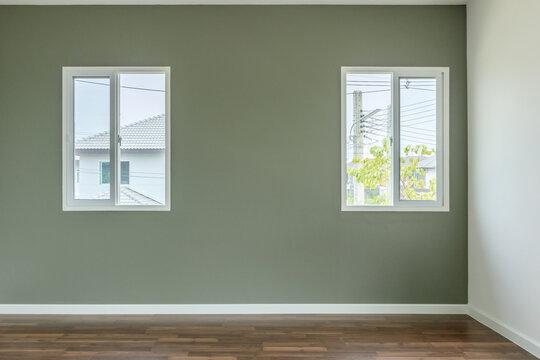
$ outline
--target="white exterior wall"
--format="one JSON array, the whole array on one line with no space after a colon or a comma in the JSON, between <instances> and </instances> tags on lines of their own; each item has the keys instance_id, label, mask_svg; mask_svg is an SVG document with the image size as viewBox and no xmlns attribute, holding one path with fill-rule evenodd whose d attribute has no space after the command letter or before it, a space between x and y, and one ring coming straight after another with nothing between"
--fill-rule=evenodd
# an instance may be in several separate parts
<instances>
[{"instance_id":1,"label":"white exterior wall","mask_svg":"<svg viewBox=\"0 0 540 360\"><path fill-rule=\"evenodd\" d=\"M96 154L84 153L77 156L79 160L79 168L74 171L79 170L79 181L75 181L75 198L89 199L94 198L97 194L106 193L109 189L109 185L104 184L100 184L100 174L99 161L109 161L108 155L103 153ZM77 174L75 174L75 179L77 179Z\"/></svg>"},{"instance_id":2,"label":"white exterior wall","mask_svg":"<svg viewBox=\"0 0 540 360\"><path fill-rule=\"evenodd\" d=\"M165 203L165 152L159 151L121 151L121 161L130 161L130 172L129 187L134 190L162 203ZM87 152L79 152L79 166L81 170L79 180L75 187L76 196L84 198L92 198L97 194L108 192L109 188L109 184L100 184L100 161L109 161L108 154L101 152Z\"/></svg>"},{"instance_id":3,"label":"white exterior wall","mask_svg":"<svg viewBox=\"0 0 540 360\"><path fill-rule=\"evenodd\" d=\"M431 180L436 179L436 177L437 173L436 168L428 168L424 169L425 173L425 177L424 184L425 182L425 187L429 189L429 187Z\"/></svg>"},{"instance_id":4,"label":"white exterior wall","mask_svg":"<svg viewBox=\"0 0 540 360\"><path fill-rule=\"evenodd\" d=\"M540 152L538 147L540 131L540 0L471 0L468 5L468 79L469 131L468 135L469 213L469 303L473 309L489 318L508 334L517 334L514 340L540 357Z\"/></svg>"},{"instance_id":5,"label":"white exterior wall","mask_svg":"<svg viewBox=\"0 0 540 360\"><path fill-rule=\"evenodd\" d=\"M129 187L134 190L143 194L163 204L165 203L165 151L150 151L146 152L140 151L122 151L121 156L121 161L130 161L130 180Z\"/></svg>"}]
</instances>

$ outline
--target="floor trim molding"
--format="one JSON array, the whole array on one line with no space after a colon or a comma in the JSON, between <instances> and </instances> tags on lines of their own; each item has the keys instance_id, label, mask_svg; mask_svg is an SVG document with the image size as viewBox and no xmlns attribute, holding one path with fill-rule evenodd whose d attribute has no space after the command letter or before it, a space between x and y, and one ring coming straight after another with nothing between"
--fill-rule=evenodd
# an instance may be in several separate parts
<instances>
[{"instance_id":1,"label":"floor trim molding","mask_svg":"<svg viewBox=\"0 0 540 360\"><path fill-rule=\"evenodd\" d=\"M88 314L468 314L468 306L464 304L0 304L0 314L71 314L75 315Z\"/></svg>"},{"instance_id":2,"label":"floor trim molding","mask_svg":"<svg viewBox=\"0 0 540 360\"><path fill-rule=\"evenodd\" d=\"M501 321L481 311L473 306L468 306L469 310L468 315L484 325L508 339L540 359L540 344L533 339L513 328L507 325Z\"/></svg>"}]
</instances>

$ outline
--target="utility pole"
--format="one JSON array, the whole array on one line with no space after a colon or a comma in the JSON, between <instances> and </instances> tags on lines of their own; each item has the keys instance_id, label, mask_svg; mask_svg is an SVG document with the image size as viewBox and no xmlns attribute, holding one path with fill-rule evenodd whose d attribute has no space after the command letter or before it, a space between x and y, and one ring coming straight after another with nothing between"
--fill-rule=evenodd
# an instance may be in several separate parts
<instances>
[{"instance_id":1,"label":"utility pole","mask_svg":"<svg viewBox=\"0 0 540 360\"><path fill-rule=\"evenodd\" d=\"M353 93L353 123L356 124L353 129L354 144L353 151L353 158L363 158L364 142L363 129L364 131L364 121L362 121L362 92L356 89Z\"/></svg>"},{"instance_id":2,"label":"utility pole","mask_svg":"<svg viewBox=\"0 0 540 360\"><path fill-rule=\"evenodd\" d=\"M353 93L353 124L354 124L352 133L353 137L353 158L362 160L364 156L364 122L362 119L362 91L356 90ZM360 183L354 178L353 180L354 190L354 204L364 205L364 185ZM359 167L358 163L353 166Z\"/></svg>"}]
</instances>

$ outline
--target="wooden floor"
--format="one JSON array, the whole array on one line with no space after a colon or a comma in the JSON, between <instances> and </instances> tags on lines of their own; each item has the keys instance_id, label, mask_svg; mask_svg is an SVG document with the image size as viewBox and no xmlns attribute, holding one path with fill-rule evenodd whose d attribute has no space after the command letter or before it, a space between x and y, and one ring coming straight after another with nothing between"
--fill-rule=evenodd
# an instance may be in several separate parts
<instances>
[{"instance_id":1,"label":"wooden floor","mask_svg":"<svg viewBox=\"0 0 540 360\"><path fill-rule=\"evenodd\" d=\"M254 316L241 315L229 316L137 316L59 316L55 315L41 316L0 315L0 360L44 359L141 360L145 359L162 360L228 360L261 359L273 360L284 359L362 359L395 360L430 359L450 360L475 359L536 359L519 347L465 315L315 315L297 316L280 315Z\"/></svg>"}]
</instances>

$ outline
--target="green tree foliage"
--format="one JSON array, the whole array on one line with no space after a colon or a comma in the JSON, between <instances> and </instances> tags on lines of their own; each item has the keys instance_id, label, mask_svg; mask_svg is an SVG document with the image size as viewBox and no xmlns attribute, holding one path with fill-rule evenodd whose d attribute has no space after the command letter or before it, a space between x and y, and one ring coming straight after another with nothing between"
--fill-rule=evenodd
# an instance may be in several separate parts
<instances>
[{"instance_id":1,"label":"green tree foliage","mask_svg":"<svg viewBox=\"0 0 540 360\"><path fill-rule=\"evenodd\" d=\"M435 149L430 149L425 145L407 145L403 150L404 155L400 159L400 193L401 199L408 200L436 200L436 180L432 178L427 186L424 181L425 175L425 170L418 167L419 161L423 158L431 155L435 153ZM357 166L347 168L348 174L358 182L363 184L365 189L370 190L375 190L390 183L391 177L391 153L390 138L384 138L381 145L372 146L369 151L372 156L364 158L355 158L351 161ZM382 205L388 204L390 199L383 195L381 196L375 196L371 199L366 199L367 203Z\"/></svg>"}]
</instances>

